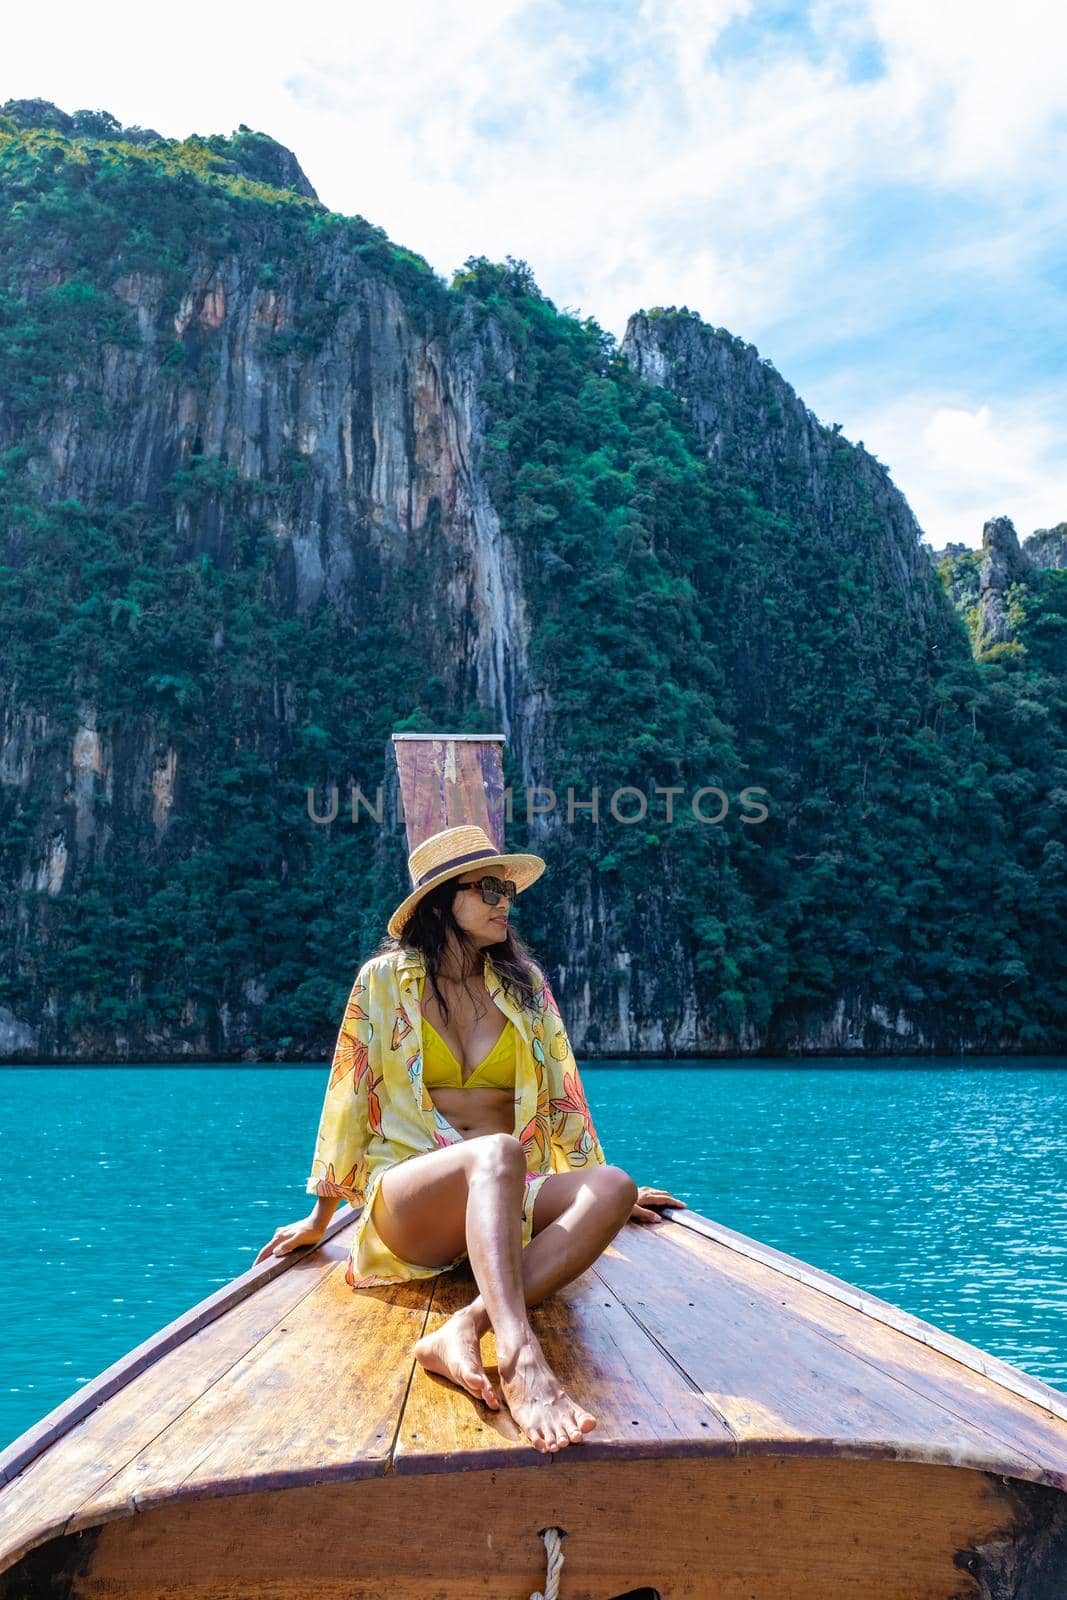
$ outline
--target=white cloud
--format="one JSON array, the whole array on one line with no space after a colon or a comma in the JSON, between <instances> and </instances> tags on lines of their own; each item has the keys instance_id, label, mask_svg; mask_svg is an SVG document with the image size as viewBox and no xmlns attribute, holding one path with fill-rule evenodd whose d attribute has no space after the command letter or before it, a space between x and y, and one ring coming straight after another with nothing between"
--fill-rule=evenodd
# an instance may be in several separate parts
<instances>
[{"instance_id":1,"label":"white cloud","mask_svg":"<svg viewBox=\"0 0 1067 1600\"><path fill-rule=\"evenodd\" d=\"M1017 176L1031 183L1038 169L1050 176L1055 170L1055 142L1048 137L1055 127L1062 138L1063 9L1052 0L1026 0L1008 7L996 0L869 0L871 19L884 48L891 74L914 106L937 103L944 107L943 132L937 143L912 152L930 181L946 184L965 182L987 187Z\"/></svg>"},{"instance_id":2,"label":"white cloud","mask_svg":"<svg viewBox=\"0 0 1067 1600\"><path fill-rule=\"evenodd\" d=\"M808 13L817 48L716 62L716 43L731 20L760 17L751 0L642 0L628 8L506 0L479 9L450 0L395 0L391 5L312 9L298 20L277 0L255 8L221 3L198 28L152 28L150 13L126 0L109 0L92 10L58 0L45 27L23 8L6 25L4 92L48 96L68 108L96 104L169 133L225 131L245 120L292 146L327 205L376 221L447 274L470 253L525 255L554 299L581 306L616 332L640 304L684 302L749 338L793 307L796 281L829 250L824 210L836 197L894 181L1002 183L1059 154L1052 130L1060 115L1059 56L1046 42L1058 19L1047 0L1023 0L1002 20L993 1L821 0ZM865 41L883 51L887 77L849 81L851 51ZM599 63L607 88L600 97L575 85L577 76Z\"/></svg>"},{"instance_id":3,"label":"white cloud","mask_svg":"<svg viewBox=\"0 0 1067 1600\"><path fill-rule=\"evenodd\" d=\"M902 377L899 331L945 296L992 295L981 316L1026 319L1036 348L1057 338L1063 303L1046 258L1062 247L1064 142L1060 10L1049 0L896 0L813 0L776 29L762 22L759 0L613 0L576 7L567 0L503 0L477 8L451 0L392 0L388 6L314 7L298 14L275 0L254 7L221 1L191 27L128 0L101 0L95 8L58 0L44 14L17 7L6 20L2 96L44 96L69 110L96 105L174 136L257 126L293 148L325 204L368 217L446 276L472 254L524 256L555 303L579 308L619 335L632 309L682 303L758 345L805 396L805 350L839 349L842 375L857 362L849 341L861 345L865 384L825 381L822 392L848 396L835 414L851 438L864 433L862 395L875 391L920 439L939 402L915 412L913 371L957 394L952 338L962 366L974 352L973 327L926 346L919 328L909 375ZM903 432L892 437L893 456L911 463L931 526L977 518L977 498L935 461L936 444L907 445ZM967 230L926 236L909 255L899 203L878 232L885 195L907 193L914 186L916 219L930 203L961 197L972 206ZM1014 401L1005 388L1044 394L1047 370L990 370L990 427L1044 425L1035 401ZM1045 490L1019 484L1014 516L1054 489L1054 445L1043 436L1020 465L1044 471Z\"/></svg>"},{"instance_id":4,"label":"white cloud","mask_svg":"<svg viewBox=\"0 0 1067 1600\"><path fill-rule=\"evenodd\" d=\"M1045 392L1025 400L991 398L966 404L925 393L909 394L857 418L854 432L887 468L908 500L928 541L938 548L951 541L980 546L983 523L994 516L1010 516L1021 540L1038 527L1049 527L1067 519L1067 431L1058 392Z\"/></svg>"}]
</instances>

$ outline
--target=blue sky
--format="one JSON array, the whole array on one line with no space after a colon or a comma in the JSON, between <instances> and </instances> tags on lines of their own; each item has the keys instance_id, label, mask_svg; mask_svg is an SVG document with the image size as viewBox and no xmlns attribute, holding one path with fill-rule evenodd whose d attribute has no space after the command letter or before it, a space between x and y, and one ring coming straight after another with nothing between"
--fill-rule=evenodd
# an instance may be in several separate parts
<instances>
[{"instance_id":1,"label":"blue sky","mask_svg":"<svg viewBox=\"0 0 1067 1600\"><path fill-rule=\"evenodd\" d=\"M325 204L368 217L447 276L471 254L524 257L555 304L591 315L619 337L633 309L682 304L758 346L823 421L837 422L888 466L930 541L978 543L987 517L1011 515L1021 536L1067 518L1067 245L1067 121L1062 94L1064 21L1050 0L817 0L807 5L768 0L494 0L481 6L440 0L323 8L221 4L185 29L129 0L103 0L91 9L60 0L43 14L23 8L7 23L0 95L48 97L67 110L96 105L174 137L256 126L293 148Z\"/></svg>"}]
</instances>

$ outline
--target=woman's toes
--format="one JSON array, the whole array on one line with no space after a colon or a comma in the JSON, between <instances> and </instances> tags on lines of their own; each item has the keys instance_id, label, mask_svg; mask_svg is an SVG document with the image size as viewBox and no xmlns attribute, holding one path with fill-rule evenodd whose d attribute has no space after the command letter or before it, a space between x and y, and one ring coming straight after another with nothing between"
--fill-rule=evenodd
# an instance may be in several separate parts
<instances>
[{"instance_id":1,"label":"woman's toes","mask_svg":"<svg viewBox=\"0 0 1067 1600\"><path fill-rule=\"evenodd\" d=\"M490 1386L490 1379L486 1378L485 1373L475 1370L473 1365L464 1374L464 1386L474 1396L475 1400L485 1400L486 1403L490 1403L490 1395L494 1393Z\"/></svg>"}]
</instances>

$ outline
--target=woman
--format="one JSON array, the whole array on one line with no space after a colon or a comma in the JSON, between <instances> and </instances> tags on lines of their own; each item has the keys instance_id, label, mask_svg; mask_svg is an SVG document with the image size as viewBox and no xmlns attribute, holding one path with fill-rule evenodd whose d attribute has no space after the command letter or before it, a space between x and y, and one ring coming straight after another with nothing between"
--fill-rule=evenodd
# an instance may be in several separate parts
<instances>
[{"instance_id":1,"label":"woman","mask_svg":"<svg viewBox=\"0 0 1067 1600\"><path fill-rule=\"evenodd\" d=\"M547 1453L580 1441L597 1420L565 1391L549 1366L529 1322L527 1308L581 1274L596 1260L627 1219L661 1222L649 1205L684 1205L661 1189L638 1188L625 1172L607 1164L585 1102L578 1070L550 986L508 920L513 899L545 871L542 857L499 853L481 827L461 825L425 839L408 857L413 890L388 920L388 935L356 976L336 1046L307 1191L318 1197L309 1217L278 1229L256 1261L319 1241L342 1198L362 1207L345 1276L354 1288L437 1275L468 1257L480 1293L413 1349L418 1361L497 1409L500 1401L481 1361L480 1338L491 1326L495 1333L501 1390L512 1415L536 1448Z\"/></svg>"}]
</instances>

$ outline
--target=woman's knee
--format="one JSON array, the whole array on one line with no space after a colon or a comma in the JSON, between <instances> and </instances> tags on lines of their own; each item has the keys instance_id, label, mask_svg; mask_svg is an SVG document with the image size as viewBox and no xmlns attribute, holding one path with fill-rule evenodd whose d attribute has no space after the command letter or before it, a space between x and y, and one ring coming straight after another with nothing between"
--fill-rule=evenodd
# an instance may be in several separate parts
<instances>
[{"instance_id":1,"label":"woman's knee","mask_svg":"<svg viewBox=\"0 0 1067 1600\"><path fill-rule=\"evenodd\" d=\"M629 1216L637 1199L638 1187L632 1178L622 1169L613 1165L603 1165L592 1170L589 1176L604 1204L609 1204L617 1208L624 1220Z\"/></svg>"},{"instance_id":2,"label":"woman's knee","mask_svg":"<svg viewBox=\"0 0 1067 1600\"><path fill-rule=\"evenodd\" d=\"M519 1139L513 1135L501 1133L480 1136L469 1141L471 1160L470 1174L500 1178L524 1175L526 1170L525 1152Z\"/></svg>"}]
</instances>

